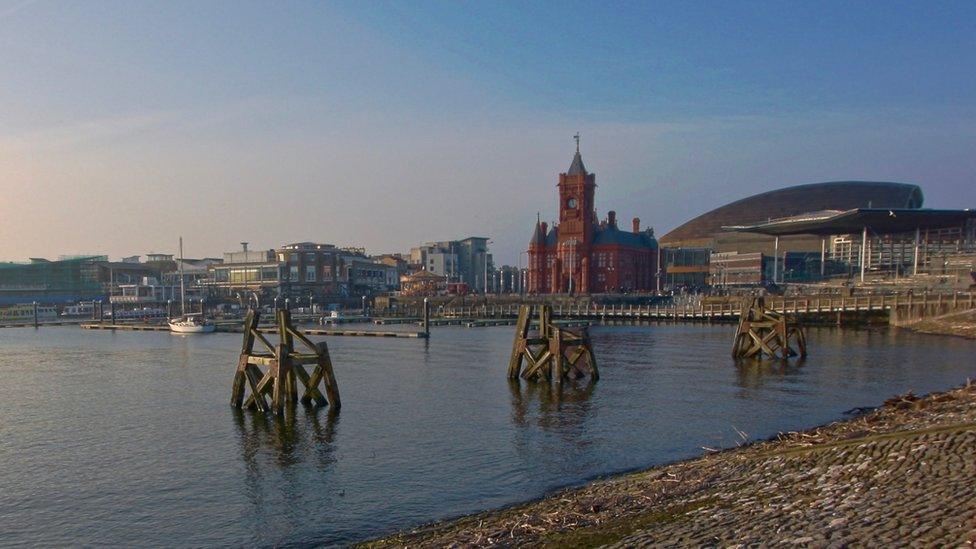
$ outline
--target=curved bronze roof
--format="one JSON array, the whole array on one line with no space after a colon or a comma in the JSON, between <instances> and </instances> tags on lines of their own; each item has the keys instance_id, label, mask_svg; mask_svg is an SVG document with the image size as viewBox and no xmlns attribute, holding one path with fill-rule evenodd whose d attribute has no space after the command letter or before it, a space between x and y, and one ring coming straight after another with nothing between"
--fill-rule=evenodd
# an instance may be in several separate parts
<instances>
[{"instance_id":1,"label":"curved bronze roof","mask_svg":"<svg viewBox=\"0 0 976 549\"><path fill-rule=\"evenodd\" d=\"M783 218L748 226L726 226L725 230L763 234L773 236L798 235L804 234L829 235L857 233L866 227L875 232L886 233L910 232L918 228L933 229L962 226L970 219L976 218L976 210L895 209L860 208L846 211L824 211Z\"/></svg>"},{"instance_id":2,"label":"curved bronze roof","mask_svg":"<svg viewBox=\"0 0 976 549\"><path fill-rule=\"evenodd\" d=\"M662 246L708 246L714 235L722 231L722 226L738 226L762 223L771 219L788 217L818 210L848 210L860 208L882 208L915 209L922 207L924 197L919 185L889 182L839 181L799 185L758 194L722 206L692 219L661 237L660 241Z\"/></svg>"}]
</instances>

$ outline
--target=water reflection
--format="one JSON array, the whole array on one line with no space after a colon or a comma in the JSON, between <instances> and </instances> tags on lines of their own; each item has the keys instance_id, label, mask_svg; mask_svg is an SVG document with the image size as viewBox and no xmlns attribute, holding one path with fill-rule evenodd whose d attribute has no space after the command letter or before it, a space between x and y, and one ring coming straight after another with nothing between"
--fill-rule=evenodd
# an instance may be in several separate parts
<instances>
[{"instance_id":1,"label":"water reflection","mask_svg":"<svg viewBox=\"0 0 976 549\"><path fill-rule=\"evenodd\" d=\"M595 390L596 382L589 378L582 380L565 381L559 384L525 382L518 380L509 380L509 389L512 397L513 421L517 426L524 427L530 425L531 409L533 403L537 403L538 415L538 425L544 429L564 431L569 427L581 425L590 411L590 400Z\"/></svg>"},{"instance_id":2,"label":"water reflection","mask_svg":"<svg viewBox=\"0 0 976 549\"><path fill-rule=\"evenodd\" d=\"M319 470L326 470L334 461L334 439L339 420L339 413L330 408L310 408L286 405L284 414L280 416L232 408L235 424L240 438L241 454L249 473L257 473L262 461L261 456L272 458L277 467L285 468L306 462L314 463Z\"/></svg>"},{"instance_id":3,"label":"water reflection","mask_svg":"<svg viewBox=\"0 0 976 549\"><path fill-rule=\"evenodd\" d=\"M754 358L734 359L736 371L736 383L740 388L756 389L761 387L766 380L773 379L780 379L797 375L801 370L807 359L802 357L785 360L778 359L768 360Z\"/></svg>"}]
</instances>

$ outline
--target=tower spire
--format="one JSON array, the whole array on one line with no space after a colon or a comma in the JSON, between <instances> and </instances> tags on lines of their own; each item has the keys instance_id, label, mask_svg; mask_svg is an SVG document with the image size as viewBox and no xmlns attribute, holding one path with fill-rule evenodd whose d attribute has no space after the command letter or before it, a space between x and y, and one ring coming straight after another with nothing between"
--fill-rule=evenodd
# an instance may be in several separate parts
<instances>
[{"instance_id":1,"label":"tower spire","mask_svg":"<svg viewBox=\"0 0 976 549\"><path fill-rule=\"evenodd\" d=\"M576 153L579 154L580 152L580 133L578 132L573 136L576 143Z\"/></svg>"}]
</instances>

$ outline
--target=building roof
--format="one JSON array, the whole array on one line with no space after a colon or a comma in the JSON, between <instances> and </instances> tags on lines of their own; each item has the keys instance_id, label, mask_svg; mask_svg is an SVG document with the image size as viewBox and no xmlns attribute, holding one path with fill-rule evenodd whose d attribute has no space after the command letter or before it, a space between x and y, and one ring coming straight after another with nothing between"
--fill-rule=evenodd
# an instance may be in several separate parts
<instances>
[{"instance_id":1,"label":"building roof","mask_svg":"<svg viewBox=\"0 0 976 549\"><path fill-rule=\"evenodd\" d=\"M917 185L891 182L839 181L792 186L754 195L714 209L691 220L664 235L660 240L664 246L695 246L708 245L708 241L725 226L741 226L758 224L772 219L793 216L816 210L839 210L844 211L857 208L879 208L916 209L921 207L924 199L921 189Z\"/></svg>"},{"instance_id":2,"label":"building roof","mask_svg":"<svg viewBox=\"0 0 976 549\"><path fill-rule=\"evenodd\" d=\"M567 170L567 175L587 174L587 172L582 160L581 154L578 150L575 154L570 167L568 171Z\"/></svg>"},{"instance_id":3,"label":"building roof","mask_svg":"<svg viewBox=\"0 0 976 549\"><path fill-rule=\"evenodd\" d=\"M558 226L553 226L549 231L546 236L545 243L548 246L555 246L558 242Z\"/></svg>"},{"instance_id":4,"label":"building roof","mask_svg":"<svg viewBox=\"0 0 976 549\"><path fill-rule=\"evenodd\" d=\"M644 231L637 233L621 230L615 226L609 226L596 231L593 240L593 245L616 245L637 248L645 247L656 248L658 243L649 230Z\"/></svg>"},{"instance_id":5,"label":"building roof","mask_svg":"<svg viewBox=\"0 0 976 549\"><path fill-rule=\"evenodd\" d=\"M439 275L430 271L422 270L404 277L405 280L411 282L417 282L427 280L446 280L446 276Z\"/></svg>"},{"instance_id":6,"label":"building roof","mask_svg":"<svg viewBox=\"0 0 976 549\"><path fill-rule=\"evenodd\" d=\"M827 210L787 217L756 224L723 227L725 230L779 236L803 234L828 235L858 233L866 227L876 233L897 233L913 231L917 228L932 229L961 226L969 219L976 218L976 211L968 210L858 208L845 211Z\"/></svg>"},{"instance_id":7,"label":"building roof","mask_svg":"<svg viewBox=\"0 0 976 549\"><path fill-rule=\"evenodd\" d=\"M534 230L533 235L530 240L530 245L535 244L544 245L546 240L546 235L541 222L537 221Z\"/></svg>"},{"instance_id":8,"label":"building roof","mask_svg":"<svg viewBox=\"0 0 976 549\"><path fill-rule=\"evenodd\" d=\"M648 247L657 249L657 241L654 237L651 229L636 233L621 230L617 227L606 227L595 229L592 245L616 245L637 248ZM537 224L537 230L533 238L533 243L538 243L550 248L555 248L558 243L558 226L551 228L540 242L536 242L536 238L541 238L542 232L541 224Z\"/></svg>"}]
</instances>

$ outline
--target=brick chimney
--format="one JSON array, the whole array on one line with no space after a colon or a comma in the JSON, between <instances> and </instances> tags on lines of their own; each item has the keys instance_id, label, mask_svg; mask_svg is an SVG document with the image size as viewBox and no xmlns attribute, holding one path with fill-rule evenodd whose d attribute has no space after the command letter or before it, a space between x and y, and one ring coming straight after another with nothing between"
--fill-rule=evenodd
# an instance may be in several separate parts
<instances>
[{"instance_id":1,"label":"brick chimney","mask_svg":"<svg viewBox=\"0 0 976 549\"><path fill-rule=\"evenodd\" d=\"M616 228L616 212L612 210L608 212L608 217L607 222L608 226L612 228Z\"/></svg>"},{"instance_id":2,"label":"brick chimney","mask_svg":"<svg viewBox=\"0 0 976 549\"><path fill-rule=\"evenodd\" d=\"M634 217L632 221L632 225L633 233L636 233L635 234L640 232L640 220L638 217Z\"/></svg>"}]
</instances>

